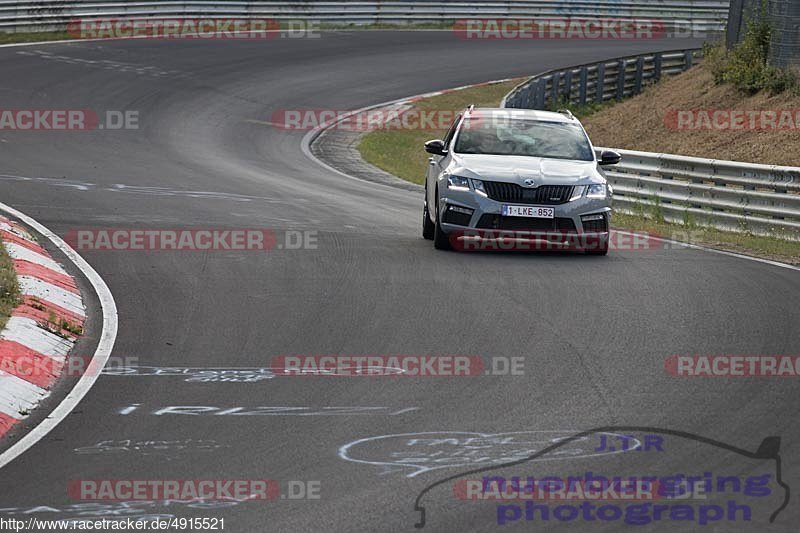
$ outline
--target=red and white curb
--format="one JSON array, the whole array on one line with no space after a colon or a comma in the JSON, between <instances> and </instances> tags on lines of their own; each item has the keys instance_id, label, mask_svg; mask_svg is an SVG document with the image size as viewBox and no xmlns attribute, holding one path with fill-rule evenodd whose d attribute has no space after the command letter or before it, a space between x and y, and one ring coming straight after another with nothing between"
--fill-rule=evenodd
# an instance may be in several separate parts
<instances>
[{"instance_id":1,"label":"red and white curb","mask_svg":"<svg viewBox=\"0 0 800 533\"><path fill-rule=\"evenodd\" d=\"M38 221L6 204L0 202L0 211L10 215L48 240L65 255L84 276L94 291L99 302L102 319L100 326L94 328L100 332L93 332L93 336L100 336L93 355L87 366L96 370L92 372L85 372L62 400L46 417L0 454L0 468L4 467L32 447L54 429L71 414L93 386L107 362L113 349L118 329L118 314L113 296L102 278L85 259L56 234Z\"/></svg>"},{"instance_id":2,"label":"red and white curb","mask_svg":"<svg viewBox=\"0 0 800 533\"><path fill-rule=\"evenodd\" d=\"M29 414L49 393L50 388L60 375L67 357L82 330L86 317L86 313L79 290L74 280L20 224L0 215L0 235L16 271L21 297L20 304L13 311L0 335L0 437Z\"/></svg>"}]
</instances>

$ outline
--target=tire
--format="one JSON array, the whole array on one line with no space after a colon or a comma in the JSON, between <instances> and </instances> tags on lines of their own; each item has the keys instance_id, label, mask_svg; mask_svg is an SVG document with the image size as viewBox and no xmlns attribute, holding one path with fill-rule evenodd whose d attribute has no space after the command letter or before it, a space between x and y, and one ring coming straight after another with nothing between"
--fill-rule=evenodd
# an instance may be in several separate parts
<instances>
[{"instance_id":1,"label":"tire","mask_svg":"<svg viewBox=\"0 0 800 533\"><path fill-rule=\"evenodd\" d=\"M435 232L435 227L433 222L431 222L428 209L427 202L425 202L423 210L422 235L424 239L429 240L433 240Z\"/></svg>"},{"instance_id":2,"label":"tire","mask_svg":"<svg viewBox=\"0 0 800 533\"><path fill-rule=\"evenodd\" d=\"M603 256L607 256L609 248L609 242L607 238L598 249L586 250L585 253L586 255Z\"/></svg>"},{"instance_id":3,"label":"tire","mask_svg":"<svg viewBox=\"0 0 800 533\"><path fill-rule=\"evenodd\" d=\"M451 245L448 236L442 229L440 223L438 194L437 192L436 199L436 221L434 229L434 247L439 250L451 250Z\"/></svg>"},{"instance_id":4,"label":"tire","mask_svg":"<svg viewBox=\"0 0 800 533\"><path fill-rule=\"evenodd\" d=\"M607 247L597 250L585 251L586 255L601 256L606 256L608 253L608 247Z\"/></svg>"}]
</instances>

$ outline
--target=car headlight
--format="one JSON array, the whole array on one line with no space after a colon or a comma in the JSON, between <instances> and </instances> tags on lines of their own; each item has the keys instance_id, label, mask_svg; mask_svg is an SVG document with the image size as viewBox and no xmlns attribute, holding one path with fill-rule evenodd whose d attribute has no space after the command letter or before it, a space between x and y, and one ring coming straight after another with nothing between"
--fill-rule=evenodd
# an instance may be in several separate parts
<instances>
[{"instance_id":1,"label":"car headlight","mask_svg":"<svg viewBox=\"0 0 800 533\"><path fill-rule=\"evenodd\" d=\"M592 184L588 186L586 196L589 198L606 198L607 194L606 184Z\"/></svg>"},{"instance_id":2,"label":"car headlight","mask_svg":"<svg viewBox=\"0 0 800 533\"><path fill-rule=\"evenodd\" d=\"M447 179L448 183L448 189L466 191L470 190L468 178L457 176L450 175Z\"/></svg>"},{"instance_id":3,"label":"car headlight","mask_svg":"<svg viewBox=\"0 0 800 533\"><path fill-rule=\"evenodd\" d=\"M485 197L489 197L485 189L483 181L475 179L471 179L472 183L475 192Z\"/></svg>"}]
</instances>

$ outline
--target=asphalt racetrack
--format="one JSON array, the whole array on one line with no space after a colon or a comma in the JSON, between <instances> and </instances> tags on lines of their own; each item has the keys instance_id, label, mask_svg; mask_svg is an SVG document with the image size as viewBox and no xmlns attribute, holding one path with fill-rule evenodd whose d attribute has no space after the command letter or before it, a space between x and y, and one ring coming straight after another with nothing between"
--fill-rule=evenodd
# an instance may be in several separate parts
<instances>
[{"instance_id":1,"label":"asphalt racetrack","mask_svg":"<svg viewBox=\"0 0 800 533\"><path fill-rule=\"evenodd\" d=\"M81 253L109 285L118 309L120 327L112 357L138 365L137 375L103 375L72 414L35 446L1 469L2 517L64 518L162 516L223 518L228 531L412 531L421 516L413 507L420 492L435 482L488 464L496 476L669 475L770 476L771 494L711 494L727 516L699 525L700 502L692 500L693 519L669 519L669 512L638 529L652 531L796 531L800 514L794 497L770 525L769 516L783 504L785 492L775 481L776 463L668 432L687 432L755 453L765 437L780 436L782 481L800 491L800 428L797 423L798 381L794 379L710 379L674 377L665 372L665 359L676 354L798 354L798 271L690 248L612 251L607 258L553 254L440 253L420 236L422 194L343 177L320 166L301 151L302 131L285 131L264 123L278 109L354 109L415 94L645 51L690 47L697 42L464 41L447 31L340 32L313 39L79 42L0 48L2 108L136 110L140 127L134 131L0 132L0 200L30 215L60 235L79 229L241 228L301 231L316 238L317 247L251 252L94 251ZM269 368L274 356L322 354L458 354L500 361L523 357L522 375L483 375L471 377L273 377L252 382L186 381L191 375L157 375L140 367L206 369ZM279 479L285 499L201 505L174 501L85 503L68 495L69 481L85 479ZM427 531L557 530L613 532L628 528L608 510L606 518L526 516L525 503L501 509L496 502L461 501L450 480L423 494ZM583 430L611 426L651 428L619 430L642 445L626 451L591 434L536 460L503 467L503 463ZM94 315L83 347L89 353L99 319L91 291L85 298ZM320 498L290 498L286 486L300 481ZM729 499L752 508L751 521L729 516Z\"/></svg>"}]
</instances>

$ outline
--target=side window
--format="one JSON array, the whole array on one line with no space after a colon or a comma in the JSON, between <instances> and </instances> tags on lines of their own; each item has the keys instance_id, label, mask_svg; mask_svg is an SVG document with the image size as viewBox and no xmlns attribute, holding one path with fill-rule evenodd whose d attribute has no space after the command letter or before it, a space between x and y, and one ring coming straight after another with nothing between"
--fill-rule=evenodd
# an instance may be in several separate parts
<instances>
[{"instance_id":1,"label":"side window","mask_svg":"<svg viewBox=\"0 0 800 533\"><path fill-rule=\"evenodd\" d=\"M449 149L449 146L452 139L462 116L460 113L455 119L448 132L444 140L445 149Z\"/></svg>"}]
</instances>

